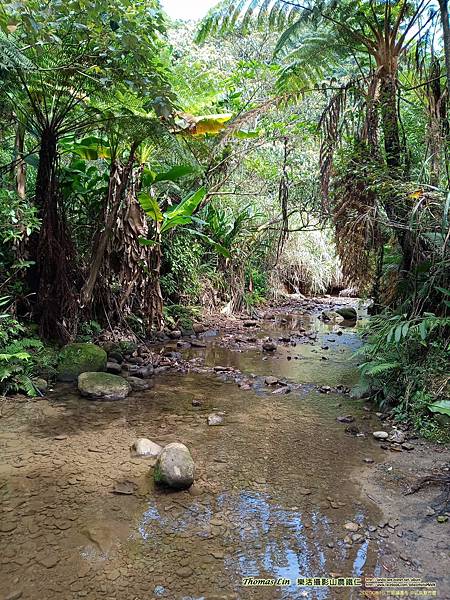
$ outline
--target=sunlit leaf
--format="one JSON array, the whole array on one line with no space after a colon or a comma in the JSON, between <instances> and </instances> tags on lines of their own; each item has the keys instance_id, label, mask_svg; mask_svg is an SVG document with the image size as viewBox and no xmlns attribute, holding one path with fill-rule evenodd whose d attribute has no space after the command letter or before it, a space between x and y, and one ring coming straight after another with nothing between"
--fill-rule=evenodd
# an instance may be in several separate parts
<instances>
[{"instance_id":1,"label":"sunlit leaf","mask_svg":"<svg viewBox=\"0 0 450 600\"><path fill-rule=\"evenodd\" d=\"M157 200L147 192L142 192L138 194L138 199L140 203L142 208L148 217L154 221L159 222L163 221L163 215L158 204Z\"/></svg>"}]
</instances>

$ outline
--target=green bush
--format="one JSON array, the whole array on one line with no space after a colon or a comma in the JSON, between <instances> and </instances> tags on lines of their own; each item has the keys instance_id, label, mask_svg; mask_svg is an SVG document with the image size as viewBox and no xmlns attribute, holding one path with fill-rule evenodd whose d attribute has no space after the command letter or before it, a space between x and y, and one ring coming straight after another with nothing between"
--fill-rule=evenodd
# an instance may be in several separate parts
<instances>
[{"instance_id":1,"label":"green bush","mask_svg":"<svg viewBox=\"0 0 450 600\"><path fill-rule=\"evenodd\" d=\"M359 367L360 374L359 393L369 395L384 409L389 409L398 420L408 421L424 435L441 440L450 439L449 427L445 428L445 416L449 414L449 383L448 367L450 359L450 317L426 313L417 317L409 317L405 314L386 312L370 319L364 331L367 341L357 354L365 360ZM432 415L444 415L444 419Z\"/></svg>"}]
</instances>

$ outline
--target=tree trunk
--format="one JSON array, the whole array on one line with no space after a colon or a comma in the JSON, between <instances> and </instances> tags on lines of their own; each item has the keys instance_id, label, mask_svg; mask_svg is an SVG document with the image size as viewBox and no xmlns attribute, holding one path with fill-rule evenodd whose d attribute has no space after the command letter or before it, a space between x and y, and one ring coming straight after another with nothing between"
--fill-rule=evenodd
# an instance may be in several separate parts
<instances>
[{"instance_id":1,"label":"tree trunk","mask_svg":"<svg viewBox=\"0 0 450 600\"><path fill-rule=\"evenodd\" d=\"M449 19L448 0L439 0L440 12L442 24L443 32L443 37L445 57L446 70L447 78L447 86L449 98L450 98L450 24Z\"/></svg>"},{"instance_id":2,"label":"tree trunk","mask_svg":"<svg viewBox=\"0 0 450 600\"><path fill-rule=\"evenodd\" d=\"M150 267L149 271L150 275L150 293L148 301L149 301L149 320L150 326L152 326L158 330L162 329L164 325L163 316L163 299L160 284L161 261L162 257L161 250L161 244L159 243L151 248L150 259Z\"/></svg>"},{"instance_id":3,"label":"tree trunk","mask_svg":"<svg viewBox=\"0 0 450 600\"><path fill-rule=\"evenodd\" d=\"M401 165L401 148L398 117L397 92L397 83L395 75L389 74L385 74L380 77L380 91L379 98L382 127L383 132L387 166L392 169L398 169Z\"/></svg>"},{"instance_id":4,"label":"tree trunk","mask_svg":"<svg viewBox=\"0 0 450 600\"><path fill-rule=\"evenodd\" d=\"M104 224L103 229L98 231L95 238L91 257L89 273L85 284L82 289L80 298L81 306L89 311L91 308L94 290L104 259L106 248L116 220L122 197L128 181L134 160L137 144L132 144L128 160L125 166L117 159L112 161L110 172L108 192L105 210Z\"/></svg>"},{"instance_id":5,"label":"tree trunk","mask_svg":"<svg viewBox=\"0 0 450 600\"><path fill-rule=\"evenodd\" d=\"M383 131L386 160L390 176L395 179L401 177L402 155L402 148L400 140L398 109L398 89L396 75L388 71L380 74L380 90L379 97L382 131ZM402 251L402 261L401 270L405 274L410 271L414 260L416 237L413 232L409 230L410 206L406 204L404 198L393 195L384 199L384 206Z\"/></svg>"},{"instance_id":6,"label":"tree trunk","mask_svg":"<svg viewBox=\"0 0 450 600\"><path fill-rule=\"evenodd\" d=\"M144 321L148 330L153 328L162 329L162 298L159 279L161 263L160 244L150 245L144 245L139 242L139 238L148 238L150 234L147 218L139 203L137 197L140 190L143 167L139 166L131 173L124 199L119 209L113 231L107 247L105 256L103 277L107 288L102 291L110 312L115 322L119 323L127 316L136 315ZM116 300L112 290L114 283L120 291Z\"/></svg>"},{"instance_id":7,"label":"tree trunk","mask_svg":"<svg viewBox=\"0 0 450 600\"><path fill-rule=\"evenodd\" d=\"M430 158L430 184L436 187L439 187L441 176L442 152L444 144L445 134L445 95L445 89L441 85L440 79L441 71L439 61L433 57L431 62L430 75L431 82L426 86L426 94L428 113L427 133Z\"/></svg>"},{"instance_id":8,"label":"tree trunk","mask_svg":"<svg viewBox=\"0 0 450 600\"><path fill-rule=\"evenodd\" d=\"M19 122L17 125L15 140L15 162L13 163L12 174L15 179L15 187L17 193L20 198L25 199L26 195L26 164L23 159L24 153L25 127Z\"/></svg>"},{"instance_id":9,"label":"tree trunk","mask_svg":"<svg viewBox=\"0 0 450 600\"><path fill-rule=\"evenodd\" d=\"M29 271L29 280L31 291L35 293L37 299L35 314L39 321L40 335L46 339L52 339L64 343L70 339L76 319L75 315L74 284L72 275L73 247L61 212L57 176L57 137L54 131L50 128L43 130L40 143L39 162L36 183L35 201L42 224L40 230L31 236L29 247L29 257L35 264Z\"/></svg>"}]
</instances>

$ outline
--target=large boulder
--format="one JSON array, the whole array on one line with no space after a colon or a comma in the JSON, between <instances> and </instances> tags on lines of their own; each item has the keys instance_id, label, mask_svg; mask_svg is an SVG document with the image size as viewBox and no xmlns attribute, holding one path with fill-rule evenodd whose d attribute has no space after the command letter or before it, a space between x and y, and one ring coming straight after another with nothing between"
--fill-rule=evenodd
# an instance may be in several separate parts
<instances>
[{"instance_id":1,"label":"large boulder","mask_svg":"<svg viewBox=\"0 0 450 600\"><path fill-rule=\"evenodd\" d=\"M178 443L171 443L164 447L158 456L154 471L154 483L166 485L175 489L185 489L190 487L194 481L195 473L195 465L189 450L184 444Z\"/></svg>"},{"instance_id":2,"label":"large boulder","mask_svg":"<svg viewBox=\"0 0 450 600\"><path fill-rule=\"evenodd\" d=\"M322 320L325 321L333 321L337 323L342 322L345 318L336 311L323 311L322 314Z\"/></svg>"},{"instance_id":3,"label":"large boulder","mask_svg":"<svg viewBox=\"0 0 450 600\"><path fill-rule=\"evenodd\" d=\"M78 380L78 388L82 396L95 400L119 400L127 397L131 391L131 387L127 380L117 375L101 372L86 372L79 375Z\"/></svg>"},{"instance_id":4,"label":"large boulder","mask_svg":"<svg viewBox=\"0 0 450 600\"><path fill-rule=\"evenodd\" d=\"M342 307L338 308L335 312L344 318L344 320L352 321L356 321L357 319L357 312L355 308L353 307L347 306L349 307Z\"/></svg>"},{"instance_id":5,"label":"large boulder","mask_svg":"<svg viewBox=\"0 0 450 600\"><path fill-rule=\"evenodd\" d=\"M58 358L57 377L59 381L68 382L76 381L79 375L85 372L90 372L105 371L107 362L107 356L106 351L94 344L90 343L75 343L65 346L61 351Z\"/></svg>"}]
</instances>

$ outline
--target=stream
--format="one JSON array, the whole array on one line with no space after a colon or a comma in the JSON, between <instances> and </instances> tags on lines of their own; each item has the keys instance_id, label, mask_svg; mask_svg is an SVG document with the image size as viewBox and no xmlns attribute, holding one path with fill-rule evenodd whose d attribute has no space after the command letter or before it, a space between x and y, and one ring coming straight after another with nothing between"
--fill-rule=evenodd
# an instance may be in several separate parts
<instances>
[{"instance_id":1,"label":"stream","mask_svg":"<svg viewBox=\"0 0 450 600\"><path fill-rule=\"evenodd\" d=\"M297 577L381 575L380 554L384 541L375 531L382 514L361 488L360 481L370 470L370 462L380 460L382 451L371 435L380 423L364 404L342 393L321 393L320 386L349 386L356 381L355 360L352 356L360 341L352 328L322 323L317 317L293 313L264 323L251 335L279 337L302 327L316 333L316 338L299 344L279 344L275 352L226 346L222 336L208 333L202 338L207 347L182 350L185 358L198 365L197 372L168 372L155 376L153 387L116 402L99 402L82 399L72 385L60 384L44 399L8 403L0 420L0 497L3 510L0 523L0 598L42 600L88 599L145 600L155 598L183 600L312 598L360 598L358 588L297 587ZM151 460L131 457L129 447L137 437L146 437L162 445L178 440L189 447L196 463L196 482L189 491L171 492L153 487ZM284 585L253 588L241 586L243 577L291 579ZM291 393L277 393L283 386L265 384L266 376L274 376L291 385ZM239 386L228 371L214 374L209 368L219 365L240 370ZM208 427L206 416L221 412L224 424ZM337 420L341 415L353 415L357 429ZM358 525L357 534L343 527L348 522ZM127 493L112 493L119 482ZM164 349L176 350L176 342L169 342Z\"/></svg>"}]
</instances>

